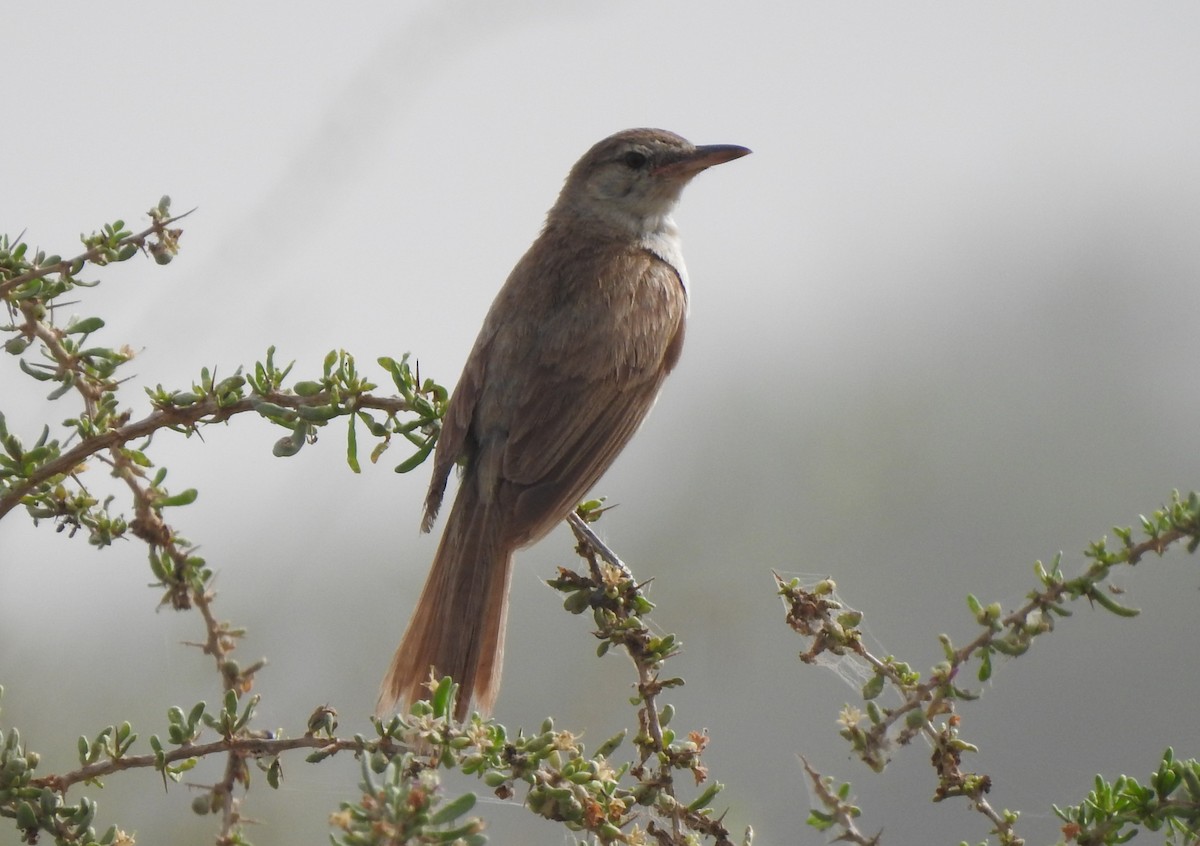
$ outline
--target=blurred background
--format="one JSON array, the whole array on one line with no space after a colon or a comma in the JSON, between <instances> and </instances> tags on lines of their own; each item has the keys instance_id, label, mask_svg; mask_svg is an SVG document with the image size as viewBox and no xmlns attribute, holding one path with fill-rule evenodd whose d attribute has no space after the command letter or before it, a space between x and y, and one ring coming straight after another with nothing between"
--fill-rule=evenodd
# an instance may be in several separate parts
<instances>
[{"instance_id":1,"label":"blurred background","mask_svg":"<svg viewBox=\"0 0 1200 846\"><path fill-rule=\"evenodd\" d=\"M752 823L759 843L817 843L798 755L856 787L865 829L892 843L982 841L987 826L960 801L935 806L926 746L900 750L885 775L871 775L837 736L837 711L857 694L831 673L801 665L770 572L834 577L844 602L863 611L875 647L925 670L940 658L939 631L963 641L975 632L965 594L1014 608L1035 585L1031 563L1064 550L1067 573L1078 573L1086 544L1199 484L1196 309L1200 308L1200 53L1195 46L1200 7L1185 3L756 3L439 3L31 3L7 9L1 69L8 88L0 230L68 256L79 233L121 216L135 229L163 192L188 210L181 255L165 270L141 260L108 269L76 308L108 320L96 342L139 349L125 400L146 413L139 385L185 387L205 365L226 376L274 346L307 379L329 349L346 348L383 381L374 358L413 351L424 373L452 386L494 292L536 233L570 166L594 141L626 126L663 126L697 142L746 144L755 155L701 175L678 212L694 293L687 348L652 417L596 490L619 505L601 524L605 537L651 586L655 625L683 639L675 728L711 732L707 761L735 833ZM171 516L217 572L218 614L248 628L242 660L265 656L261 726L298 732L316 704L333 704L344 732L366 731L378 683L424 579L436 537L417 533L427 470L397 477L398 451L352 475L339 427L288 461L270 456L280 430L248 417L188 440L163 432L152 448L173 489L199 488L198 503ZM1049 805L1080 802L1096 773L1148 775L1166 745L1196 756L1196 559L1175 552L1115 577L1142 616L1128 621L1083 606L1021 661L1001 663L979 702L964 708L963 736L982 748L964 764L994 777L993 804L1024 811L1020 832L1033 844L1059 837ZM209 660L180 643L202 635L198 617L156 610L143 546L127 542L99 552L14 512L0 527L0 669L4 725L17 725L48 773L73 766L75 737L129 717L142 737L165 731L167 707L220 698ZM565 529L518 556L499 720L514 730L553 715L594 747L635 716L625 703L635 673L621 655L596 660L587 618L570 617L542 581L574 558ZM246 808L259 845L325 841L327 814L356 793L357 764L347 758L316 767L288 758L282 790L255 789ZM97 823L135 829L140 842L210 843L217 825L188 811L192 793L146 772L108 780ZM7 359L0 370L0 407L27 442L74 407L53 403ZM482 806L494 843L563 844L562 829L495 799ZM87 482L100 492L111 482L95 467Z\"/></svg>"}]
</instances>

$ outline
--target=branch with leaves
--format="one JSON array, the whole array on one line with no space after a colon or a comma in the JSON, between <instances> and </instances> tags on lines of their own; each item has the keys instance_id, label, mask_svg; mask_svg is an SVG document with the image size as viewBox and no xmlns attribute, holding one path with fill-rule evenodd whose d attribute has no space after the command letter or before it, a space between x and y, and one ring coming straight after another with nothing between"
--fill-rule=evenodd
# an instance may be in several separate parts
<instances>
[{"instance_id":1,"label":"branch with leaves","mask_svg":"<svg viewBox=\"0 0 1200 846\"><path fill-rule=\"evenodd\" d=\"M1133 528L1113 528L1120 547L1110 548L1106 537L1091 544L1084 554L1092 563L1077 577L1066 579L1061 570L1061 554L1055 556L1049 569L1039 560L1034 566L1040 585L1018 609L1005 615L999 602L985 605L972 595L966 601L982 631L966 645L956 648L947 635L938 636L946 657L923 679L906 663L872 654L861 641L862 613L846 608L834 598L835 585L828 579L806 589L797 579L786 582L776 575L780 595L784 598L787 624L812 644L799 657L812 665L824 654L865 663L871 675L861 691L865 708L847 705L841 716L842 734L857 756L877 772L887 767L893 747L906 745L919 734L933 745L932 761L937 777L934 801L961 796L989 820L1001 846L1018 846L1024 842L1016 833L1017 812L995 809L985 797L993 787L991 777L962 769L963 754L979 751L962 737L962 718L956 705L979 697L958 681L966 668L977 662L976 678L982 683L992 676L992 655L1018 656L1027 652L1035 638L1055 630L1055 620L1072 616L1068 604L1083 599L1122 618L1139 613L1112 598L1118 591L1106 582L1115 566L1134 566L1150 554L1163 555L1172 546L1183 543L1190 554L1200 546L1200 494L1193 492L1183 498L1176 491L1166 506L1139 520L1144 539L1135 540ZM1155 781L1157 791L1144 792L1135 781L1122 776L1115 787L1098 778L1098 788L1085 804L1057 812L1069 824L1062 829L1070 841L1083 844L1116 844L1131 836L1128 825L1140 824L1154 830L1167 823L1200 838L1195 821L1200 818L1200 778L1196 777L1195 762L1175 762L1169 749ZM806 765L826 810L813 812L809 823L824 830L835 827L849 843L875 843L853 827L848 784L836 789ZM883 707L876 701L888 687L899 697L899 705ZM1136 797L1142 816L1117 813L1131 809L1130 795ZM1148 802L1150 794L1163 802L1159 806Z\"/></svg>"},{"instance_id":2,"label":"branch with leaves","mask_svg":"<svg viewBox=\"0 0 1200 846\"><path fill-rule=\"evenodd\" d=\"M629 653L635 668L636 728L627 760L619 756L626 730L588 751L577 732L558 729L550 718L528 734L474 715L463 723L453 720L456 687L450 679L430 679L430 698L386 721L374 720L372 735L338 736L336 709L322 704L291 734L257 728L255 682L266 661L235 658L243 629L218 618L209 566L165 515L196 500L195 489L167 490L166 471L150 458L154 438L191 435L250 413L286 430L273 449L279 457L295 455L335 421L346 421L346 463L358 473L361 431L374 441L368 456L374 463L397 440L411 450L396 469L402 473L424 462L436 443L448 392L402 358L377 358L397 394L385 397L346 351L331 351L318 374L296 381L269 348L264 360L220 379L206 367L187 387L148 389L148 408L136 417L120 394L132 349L100 346L92 339L105 328L100 316L60 319L63 295L99 284L84 273L143 254L164 265L178 253L182 233L165 197L150 213L151 226L134 234L119 220L84 238L84 252L66 261L0 237L0 296L8 316L3 347L26 377L79 405L62 430L22 439L0 414L0 518L19 511L103 547L124 536L145 542L161 605L198 612L204 636L193 645L211 660L220 680L216 705L170 706L164 730L148 738L148 751L135 751L138 736L128 722L78 740L79 767L64 773L38 774L42 756L27 747L16 728L0 729L0 818L11 819L26 844L46 835L62 846L128 846L134 839L114 825L97 835L95 801L67 796L126 770L153 769L170 785L209 756L224 759L223 774L191 801L194 812L219 816L217 846L247 843L242 807L254 767L278 788L286 755L304 749L311 764L345 752L362 761L361 794L331 815L335 842L345 845L483 843L483 820L473 815L475 793L446 797L440 777L447 768L477 777L487 790L601 844L732 846L731 836L712 804L723 786L711 780L702 757L709 740L705 731L677 731L675 709L663 698L684 682L663 672L681 645L673 635L655 635L643 620L653 608L630 570L589 528L604 510L598 501L586 503L570 518L586 573L563 568L551 582L570 613L590 614L601 655L615 648ZM840 732L869 767L884 769L893 751L920 735L932 742L936 800L962 797L987 818L1001 845L1018 845L1017 813L990 805L991 778L963 769L963 758L976 748L963 737L960 705L977 695L960 681L971 667L981 682L991 677L993 655L1021 656L1082 598L1121 617L1137 613L1119 603L1107 581L1111 571L1183 543L1193 553L1200 544L1200 497L1192 493L1141 519L1141 533L1117 528L1118 546L1099 540L1086 553L1092 562L1078 578L1064 577L1060 558L1036 568L1040 585L1015 612L967 597L981 633L959 648L942 635L945 658L924 677L894 657L875 657L861 643L861 615L838 602L832 580L808 587L778 579L790 627L811 641L801 659L811 663L834 655L864 667L863 705L843 709ZM1095 790L1079 805L1057 808L1066 840L1081 844L1120 844L1141 829L1165 832L1180 843L1200 843L1200 765L1168 750L1145 786L1133 778L1097 779ZM859 831L849 783L837 784L803 762L817 800L809 824L859 846L876 846L882 838ZM130 499L131 517L111 510L117 494L100 499L83 480L95 464L107 469ZM886 708L877 701L890 688L899 702Z\"/></svg>"},{"instance_id":3,"label":"branch with leaves","mask_svg":"<svg viewBox=\"0 0 1200 846\"><path fill-rule=\"evenodd\" d=\"M150 212L152 227L134 235L119 221L84 239L86 251L70 260L29 253L24 244L0 239L0 290L10 319L6 349L29 379L52 385L51 399L77 396L81 407L58 438L47 425L30 448L0 420L0 519L21 505L34 522L51 521L101 548L126 535L145 542L162 605L199 612L206 636L194 645L213 660L221 682L220 706L168 707L165 731L148 737L149 752L135 753L136 732L127 722L78 741L79 767L66 773L39 775L40 754L27 748L15 727L0 733L0 817L12 818L26 843L49 833L58 844L130 844L133 838L113 825L99 836L94 829L96 803L85 796L69 804L68 792L131 769L155 769L166 784L178 781L204 757L224 757L224 775L192 800L194 812L219 815L218 846L247 843L241 808L253 766L265 772L268 786L279 787L284 754L305 748L312 764L345 751L363 760L362 798L342 805L331 819L340 843L483 843L481 819L467 816L475 795L444 799L438 770L449 768L476 775L502 800L524 791L523 804L537 814L607 843L691 844L697 835L722 846L731 842L709 805L721 786L710 783L685 805L677 796L674 773L686 769L698 786L708 780L700 755L708 738L700 731L679 739L668 726L674 709L657 701L661 692L683 681L658 677L663 663L679 646L673 637L655 638L637 617L651 608L628 569L603 563L617 558L585 525L602 513L597 503L580 511L580 552L595 578L563 570L554 585L567 592L570 610L593 609L604 648L619 646L634 656L640 700L636 759L623 764L609 763L628 732L621 732L589 754L574 732L557 730L549 718L530 735L475 716L461 725L452 720L456 688L450 679L432 680L430 702L416 702L409 713L374 723L375 737L338 737L336 710L323 704L314 710L303 731L291 736L254 727L260 697L251 690L265 659L243 664L233 656L244 630L217 618L208 564L165 518L166 510L194 503L196 490L169 491L149 454L154 437L172 433L187 437L250 411L289 432L272 450L279 457L293 456L336 419L347 420L346 461L358 473L359 426L376 441L369 458L376 462L397 436L414 450L396 469L402 473L422 463L435 445L448 393L409 364L408 357L378 359L399 394L381 397L346 351L329 352L319 376L288 383L292 367L276 365L274 347L253 367L219 379L206 367L186 389L148 389L150 410L137 420L119 401L119 369L133 358L129 347L105 348L90 342L105 326L101 317L57 319L58 298L99 283L81 278L87 268L128 260L144 252L163 265L178 252L180 235L165 198ZM128 490L133 518L109 512L116 495L100 502L82 481L89 462L101 464Z\"/></svg>"},{"instance_id":4,"label":"branch with leaves","mask_svg":"<svg viewBox=\"0 0 1200 846\"><path fill-rule=\"evenodd\" d=\"M148 391L151 410L137 421L120 401L120 369L134 357L130 347L101 347L90 340L106 325L100 316L59 319L63 296L100 284L83 276L91 269L127 261L144 252L162 266L178 253L182 232L165 196L149 213L151 226L134 234L119 220L82 239L86 250L70 260L33 251L18 239L0 238L0 294L10 321L0 331L9 335L3 346L30 380L52 386L49 399L78 398L80 408L63 424L67 433L53 438L48 424L29 448L0 415L0 519L20 504L36 523L47 519L72 535L83 528L91 544L101 548L126 535L145 542L162 605L198 611L206 634L195 646L211 657L221 680L225 707L219 716L209 715L202 704L191 709L185 723L182 709L170 709L168 734L181 748L169 753L152 737L153 756L128 756L133 737L129 725L105 729L93 742L80 741L82 770L74 776L31 781L39 756L25 750L15 729L4 734L4 779L0 780L0 816L15 817L28 840L41 828L65 843L90 843L93 806L85 798L76 806L65 806L62 794L78 780L93 782L104 773L149 764L174 777L199 760L194 737L200 721L221 731L223 739L202 752L227 754L224 778L210 789L210 808L224 814L218 842L238 842L242 836L235 787L247 781L246 761L291 748L292 741L276 742L246 727L258 699L243 701L265 661L239 662L233 655L243 630L216 616L210 570L193 545L169 524L165 509L190 505L198 495L193 488L174 493L165 489L166 468L155 468L148 452L154 436L164 430L189 436L249 410L290 432L274 449L276 455L293 455L331 421L347 417L347 460L357 472L357 427L363 425L378 442L370 455L375 461L397 435L416 449L397 469L404 472L423 461L435 443L447 392L431 380L422 380L405 358L379 358L400 395L380 398L347 352L330 352L319 376L284 387L292 366L276 367L273 348L245 377L240 371L218 381L206 367L188 388L170 391L160 386ZM115 493L101 501L82 480L89 461L104 466L131 494L132 517L109 512ZM124 837L111 828L103 843Z\"/></svg>"},{"instance_id":5,"label":"branch with leaves","mask_svg":"<svg viewBox=\"0 0 1200 846\"><path fill-rule=\"evenodd\" d=\"M438 772L445 768L476 775L500 800L514 800L521 789L521 804L537 815L593 836L597 843L672 846L706 842L719 846L734 846L711 804L722 785L710 783L686 804L679 799L674 774L687 771L698 787L709 779L701 757L708 736L696 730L678 738L669 726L675 709L656 703L660 691L681 685L683 680L659 678L663 663L679 649L676 637L653 635L638 617L653 609L628 571L604 561L585 527L577 550L594 572L588 577L563 568L551 585L567 594L564 606L576 613L592 609L602 654L614 646L627 650L637 667L639 702L635 760L614 764L614 755L628 734L622 731L588 753L577 732L559 730L549 718L533 734L510 734L504 726L475 714L462 724L453 719L457 689L451 679L430 680L431 699L414 703L408 714L373 721L376 737L337 737L337 711L325 705L314 710L302 735L288 737L251 728L260 698L235 689L226 690L221 707L214 711L201 701L187 711L171 706L164 739L157 734L149 737L150 754L131 754L137 735L129 723L105 728L92 740L78 738L80 768L62 774L36 775L41 756L23 746L16 728L0 734L0 816L12 817L29 843L46 831L60 844L127 844L129 836L113 826L99 837L92 827L96 804L87 797L67 805L65 794L76 785L102 786L101 779L131 769L155 769L166 783L178 781L204 757L226 756L226 777L192 799L193 811L223 816L217 844L245 844L239 789L249 788L251 763L266 773L267 785L277 789L283 776L282 755L297 749L311 750L306 760L314 764L345 751L362 759L362 798L344 803L330 818L344 846L439 843L483 844L483 820L466 816L476 802L472 792L445 801ZM580 513L594 520L597 504L586 504Z\"/></svg>"}]
</instances>

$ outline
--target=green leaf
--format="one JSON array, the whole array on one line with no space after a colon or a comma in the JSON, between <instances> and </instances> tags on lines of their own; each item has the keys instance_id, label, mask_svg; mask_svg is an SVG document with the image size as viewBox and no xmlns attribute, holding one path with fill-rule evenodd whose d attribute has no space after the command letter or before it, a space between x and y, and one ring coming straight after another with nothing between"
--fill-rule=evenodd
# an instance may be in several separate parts
<instances>
[{"instance_id":1,"label":"green leaf","mask_svg":"<svg viewBox=\"0 0 1200 846\"><path fill-rule=\"evenodd\" d=\"M880 674L876 674L869 680L864 685L862 689L862 696L864 700L872 700L878 697L883 691L885 680L884 676Z\"/></svg>"},{"instance_id":2,"label":"green leaf","mask_svg":"<svg viewBox=\"0 0 1200 846\"><path fill-rule=\"evenodd\" d=\"M42 369L36 369L27 363L24 359L20 359L18 363L20 368L23 372L39 381L47 381L55 378L53 373Z\"/></svg>"},{"instance_id":3,"label":"green leaf","mask_svg":"<svg viewBox=\"0 0 1200 846\"><path fill-rule=\"evenodd\" d=\"M387 437L387 430L385 426L379 423L372 417L364 411L358 411L356 414L368 429L372 436L382 438Z\"/></svg>"},{"instance_id":4,"label":"green leaf","mask_svg":"<svg viewBox=\"0 0 1200 846\"><path fill-rule=\"evenodd\" d=\"M687 806L689 810L696 812L707 807L716 794L722 790L724 785L718 782L714 782L694 800Z\"/></svg>"},{"instance_id":5,"label":"green leaf","mask_svg":"<svg viewBox=\"0 0 1200 846\"><path fill-rule=\"evenodd\" d=\"M70 324L65 330L67 334L89 334L96 331L105 325L104 321L98 317L90 317Z\"/></svg>"},{"instance_id":6,"label":"green leaf","mask_svg":"<svg viewBox=\"0 0 1200 846\"><path fill-rule=\"evenodd\" d=\"M199 492L195 489L186 489L180 493L160 499L158 502L159 507L169 507L189 505L197 499Z\"/></svg>"},{"instance_id":7,"label":"green leaf","mask_svg":"<svg viewBox=\"0 0 1200 846\"><path fill-rule=\"evenodd\" d=\"M291 421L296 415L294 410L265 400L257 400L252 400L253 409L261 415L269 419L274 418L280 418Z\"/></svg>"},{"instance_id":8,"label":"green leaf","mask_svg":"<svg viewBox=\"0 0 1200 846\"><path fill-rule=\"evenodd\" d=\"M143 451L132 449L124 449L124 454L136 465L143 468L152 466L152 463Z\"/></svg>"},{"instance_id":9,"label":"green leaf","mask_svg":"<svg viewBox=\"0 0 1200 846\"><path fill-rule=\"evenodd\" d=\"M487 840L481 835L473 833L477 831L479 827L478 822L470 821L466 824L449 831L439 832L435 835L435 842L449 844L456 846L461 843L465 846L483 846Z\"/></svg>"},{"instance_id":10,"label":"green leaf","mask_svg":"<svg viewBox=\"0 0 1200 846\"><path fill-rule=\"evenodd\" d=\"M981 656L981 665L978 674L978 680L985 683L991 676L992 672L991 649L983 649Z\"/></svg>"},{"instance_id":11,"label":"green leaf","mask_svg":"<svg viewBox=\"0 0 1200 846\"><path fill-rule=\"evenodd\" d=\"M622 729L620 732L607 740L596 750L595 755L607 758L619 747L627 735L628 729Z\"/></svg>"},{"instance_id":12,"label":"green leaf","mask_svg":"<svg viewBox=\"0 0 1200 846\"><path fill-rule=\"evenodd\" d=\"M305 445L309 424L302 422L298 422L293 430L292 434L279 440L274 444L272 452L277 457L292 457Z\"/></svg>"},{"instance_id":13,"label":"green leaf","mask_svg":"<svg viewBox=\"0 0 1200 846\"><path fill-rule=\"evenodd\" d=\"M417 467L427 459L434 447L434 443L430 442L415 453L395 468L395 472L403 474L409 472Z\"/></svg>"},{"instance_id":14,"label":"green leaf","mask_svg":"<svg viewBox=\"0 0 1200 846\"><path fill-rule=\"evenodd\" d=\"M269 785L274 789L278 789L282 776L281 763L277 756L271 763L267 771L267 780Z\"/></svg>"},{"instance_id":15,"label":"green leaf","mask_svg":"<svg viewBox=\"0 0 1200 846\"><path fill-rule=\"evenodd\" d=\"M442 678L437 688L430 699L430 705L433 707L434 717L445 717L449 715L449 706L453 690L455 686L451 678L447 676Z\"/></svg>"},{"instance_id":16,"label":"green leaf","mask_svg":"<svg viewBox=\"0 0 1200 846\"><path fill-rule=\"evenodd\" d=\"M967 594L966 600L970 611L977 619L981 617L983 612L982 605L975 595L971 594Z\"/></svg>"},{"instance_id":17,"label":"green leaf","mask_svg":"<svg viewBox=\"0 0 1200 846\"><path fill-rule=\"evenodd\" d=\"M32 805L29 802L21 801L17 808L16 817L16 824L19 829L32 830L36 831L39 827L38 817Z\"/></svg>"},{"instance_id":18,"label":"green leaf","mask_svg":"<svg viewBox=\"0 0 1200 846\"><path fill-rule=\"evenodd\" d=\"M806 820L806 825L822 832L832 828L835 823L833 817L828 814L814 810L810 810L808 818Z\"/></svg>"},{"instance_id":19,"label":"green leaf","mask_svg":"<svg viewBox=\"0 0 1200 846\"><path fill-rule=\"evenodd\" d=\"M174 781L178 781L181 775L195 767L199 763L199 758L189 758L175 764L169 765L168 770L168 774Z\"/></svg>"},{"instance_id":20,"label":"green leaf","mask_svg":"<svg viewBox=\"0 0 1200 846\"><path fill-rule=\"evenodd\" d=\"M1090 592L1088 596L1104 608L1118 616L1125 617L1134 617L1140 614L1139 610L1131 608L1121 605L1114 600L1102 589L1099 588Z\"/></svg>"},{"instance_id":21,"label":"green leaf","mask_svg":"<svg viewBox=\"0 0 1200 846\"><path fill-rule=\"evenodd\" d=\"M444 825L449 823L471 810L476 803L477 798L474 793L466 793L447 803L431 816L429 821L431 825Z\"/></svg>"},{"instance_id":22,"label":"green leaf","mask_svg":"<svg viewBox=\"0 0 1200 846\"><path fill-rule=\"evenodd\" d=\"M47 395L47 399L52 400L57 400L70 391L74 385L74 375L69 372L63 380L63 384ZM22 364L24 363L22 359Z\"/></svg>"},{"instance_id":23,"label":"green leaf","mask_svg":"<svg viewBox=\"0 0 1200 846\"><path fill-rule=\"evenodd\" d=\"M324 422L332 419L343 413L341 409L334 405L318 406L309 406L301 405L295 410L297 415L304 420L314 422Z\"/></svg>"},{"instance_id":24,"label":"green leaf","mask_svg":"<svg viewBox=\"0 0 1200 846\"><path fill-rule=\"evenodd\" d=\"M305 397L316 396L324 391L324 386L322 383L313 381L302 381L295 384L293 390L298 396Z\"/></svg>"},{"instance_id":25,"label":"green leaf","mask_svg":"<svg viewBox=\"0 0 1200 846\"><path fill-rule=\"evenodd\" d=\"M347 462L351 470L355 473L362 473L357 454L356 415L349 415L347 442Z\"/></svg>"}]
</instances>

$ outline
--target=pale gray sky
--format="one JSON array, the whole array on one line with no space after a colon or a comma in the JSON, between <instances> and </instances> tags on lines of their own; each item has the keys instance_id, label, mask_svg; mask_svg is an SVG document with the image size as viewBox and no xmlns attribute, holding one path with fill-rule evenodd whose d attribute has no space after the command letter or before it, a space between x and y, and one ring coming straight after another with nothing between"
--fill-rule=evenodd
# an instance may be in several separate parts
<instances>
[{"instance_id":1,"label":"pale gray sky","mask_svg":"<svg viewBox=\"0 0 1200 846\"><path fill-rule=\"evenodd\" d=\"M110 269L77 308L109 320L104 341L141 348L136 383L183 386L206 364L227 373L274 345L303 372L340 346L364 362L412 350L428 374L452 384L494 292L535 234L569 167L596 139L631 125L663 126L700 143L743 143L756 154L698 178L678 213L694 292L687 350L649 422L598 488L621 506L606 520L608 539L653 586L657 624L685 641L676 726L712 732L708 762L736 830L753 823L760 843L822 843L804 824L808 796L795 755L855 785L871 829L891 843L982 841L982 821L954 803L933 806L926 748L902 749L883 777L850 760L835 730L838 707L855 694L830 675L801 666L772 589L770 569L832 575L887 652L926 668L940 657L935 634L970 635L966 592L1013 607L1034 585L1031 562L1062 549L1073 573L1086 543L1200 481L1195 435L1200 206L1199 6L1189 3L754 3L636 3L203 3L26 4L6 11L1 69L8 88L0 230L67 254L78 234L118 215L136 225L162 192L191 209L179 259L164 271L141 262ZM270 656L260 680L265 724L297 730L316 703L333 703L348 731L362 730L379 680L423 579L435 539L416 533L426 471L396 478L386 465L348 473L338 432L287 462L269 456L277 431L245 419L198 442L159 437L154 446L176 485L202 491L178 521L219 573L220 614L250 628L244 657ZM981 701L964 709L964 736L983 748L967 765L994 775L994 804L1024 810L1028 842L1053 842L1058 826L1047 805L1079 801L1096 771L1146 775L1165 745L1194 756L1195 561L1176 553L1118 578L1143 616L1124 622L1084 608L1022 661L1002 664ZM74 761L72 738L132 715L143 737L163 728L167 706L218 697L207 663L177 644L198 634L196 619L154 610L142 549L130 542L99 553L13 514L0 527L0 666L5 724L18 724L52 769ZM570 560L571 542L557 533L518 557L505 680L496 715L505 725L535 727L550 713L597 744L634 716L622 703L634 674L619 656L596 661L586 621L566 615L539 581ZM312 767L294 761L279 794L256 790L249 806L258 845L323 841L326 814L353 793L354 764ZM189 814L187 791L139 777L109 781L100 818L137 828L142 842L207 842L214 826ZM7 362L0 370L0 405L14 427L65 416ZM495 843L564 843L560 831L517 807L487 806ZM103 681L100 696L81 702L61 679Z\"/></svg>"}]
</instances>

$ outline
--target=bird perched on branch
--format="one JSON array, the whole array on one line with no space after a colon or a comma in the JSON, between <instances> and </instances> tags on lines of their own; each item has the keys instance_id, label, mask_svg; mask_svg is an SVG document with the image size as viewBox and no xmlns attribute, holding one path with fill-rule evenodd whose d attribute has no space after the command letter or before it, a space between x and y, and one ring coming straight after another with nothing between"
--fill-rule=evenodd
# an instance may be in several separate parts
<instances>
[{"instance_id":1,"label":"bird perched on branch","mask_svg":"<svg viewBox=\"0 0 1200 846\"><path fill-rule=\"evenodd\" d=\"M595 484L644 420L681 351L688 303L688 282L677 230L671 216L684 187L702 170L749 154L748 148L731 145L695 146L676 134L657 129L632 129L612 135L593 146L572 168L541 233L510 274L491 307L448 405L436 451L421 529L430 530L440 508L451 467L463 462L461 482L422 594L380 689L379 714L428 695L430 674L451 676L460 686L456 717L464 719L472 702L489 711L498 692L513 553L547 534Z\"/></svg>"}]
</instances>

